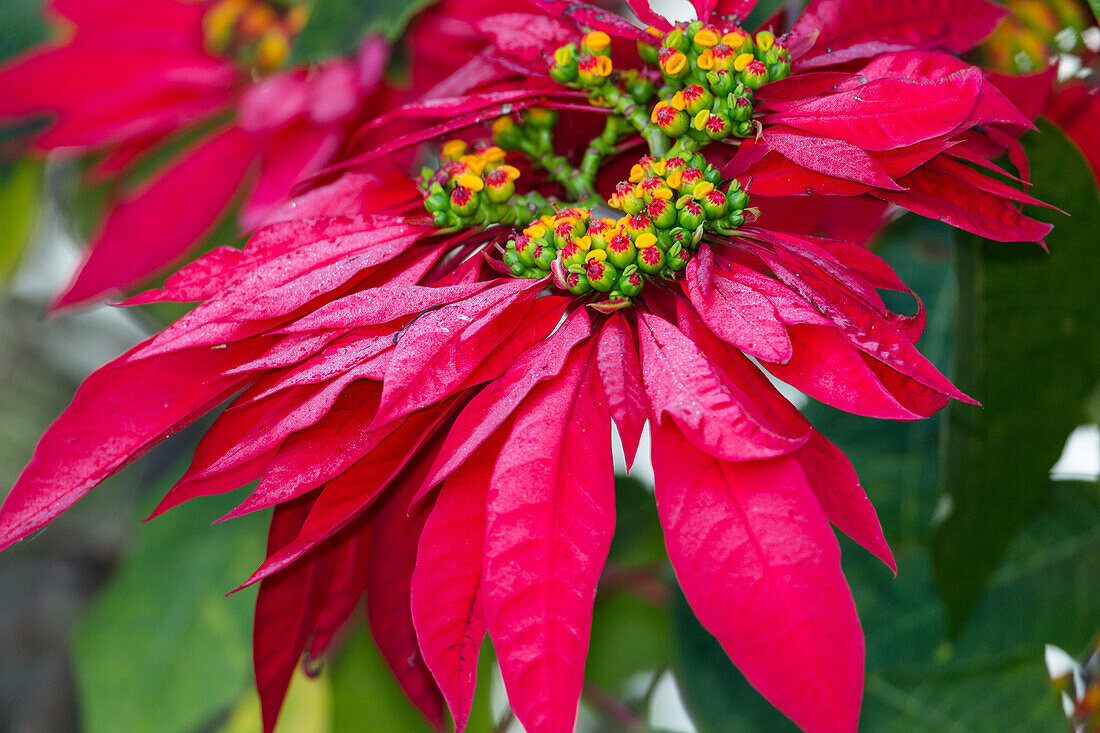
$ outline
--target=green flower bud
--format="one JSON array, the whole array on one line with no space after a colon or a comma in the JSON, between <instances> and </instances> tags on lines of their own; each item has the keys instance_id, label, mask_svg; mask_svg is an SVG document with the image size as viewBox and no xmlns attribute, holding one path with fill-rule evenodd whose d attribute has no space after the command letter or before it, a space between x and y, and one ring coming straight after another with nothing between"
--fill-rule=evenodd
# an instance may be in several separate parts
<instances>
[{"instance_id":1,"label":"green flower bud","mask_svg":"<svg viewBox=\"0 0 1100 733\"><path fill-rule=\"evenodd\" d=\"M635 297L640 295L644 285L644 280L638 270L637 266L632 264L624 269L618 281L616 289L619 292L625 297Z\"/></svg>"},{"instance_id":2,"label":"green flower bud","mask_svg":"<svg viewBox=\"0 0 1100 733\"><path fill-rule=\"evenodd\" d=\"M595 56L590 54L582 53L577 62L577 68L578 72L577 79L581 85L592 88L602 85L612 72L613 66L610 58L606 56Z\"/></svg>"},{"instance_id":3,"label":"green flower bud","mask_svg":"<svg viewBox=\"0 0 1100 733\"><path fill-rule=\"evenodd\" d=\"M703 110L709 110L713 104L714 98L712 94L702 86L695 84L686 86L682 92L685 105L685 112L689 115L693 117Z\"/></svg>"},{"instance_id":4,"label":"green flower bud","mask_svg":"<svg viewBox=\"0 0 1100 733\"><path fill-rule=\"evenodd\" d=\"M557 250L548 244L542 243L538 243L534 249L534 266L545 273L549 271L550 267L557 255Z\"/></svg>"},{"instance_id":5,"label":"green flower bud","mask_svg":"<svg viewBox=\"0 0 1100 733\"><path fill-rule=\"evenodd\" d=\"M677 219L679 226L689 230L693 230L703 224L706 219L702 206L697 202L685 196L676 203L679 210Z\"/></svg>"},{"instance_id":6,"label":"green flower bud","mask_svg":"<svg viewBox=\"0 0 1100 733\"><path fill-rule=\"evenodd\" d=\"M569 271L565 277L566 286L570 293L580 296L588 294L593 289L586 274L582 272Z\"/></svg>"},{"instance_id":7,"label":"green flower bud","mask_svg":"<svg viewBox=\"0 0 1100 733\"><path fill-rule=\"evenodd\" d=\"M788 77L791 72L790 60L779 56L774 63L767 64L770 81L777 81Z\"/></svg>"},{"instance_id":8,"label":"green flower bud","mask_svg":"<svg viewBox=\"0 0 1100 733\"><path fill-rule=\"evenodd\" d=\"M724 96L733 91L737 82L736 71L724 69L707 72L706 78L713 94L720 97Z\"/></svg>"},{"instance_id":9,"label":"green flower bud","mask_svg":"<svg viewBox=\"0 0 1100 733\"><path fill-rule=\"evenodd\" d=\"M674 225L677 220L677 211L674 204L668 199L659 198L655 198L646 206L646 213L656 227L660 229L665 229Z\"/></svg>"},{"instance_id":10,"label":"green flower bud","mask_svg":"<svg viewBox=\"0 0 1100 733\"><path fill-rule=\"evenodd\" d=\"M749 203L749 196L747 192L741 190L738 184L738 190L735 191L732 184L727 194L727 198L731 210L735 211L739 211L748 207Z\"/></svg>"},{"instance_id":11,"label":"green flower bud","mask_svg":"<svg viewBox=\"0 0 1100 733\"><path fill-rule=\"evenodd\" d=\"M703 210L708 220L715 221L723 218L729 210L729 204L725 195L715 189L704 196L702 203Z\"/></svg>"},{"instance_id":12,"label":"green flower bud","mask_svg":"<svg viewBox=\"0 0 1100 733\"><path fill-rule=\"evenodd\" d=\"M502 257L504 264L510 267L520 263L518 255L515 248L515 242L511 240L507 243L505 251Z\"/></svg>"},{"instance_id":13,"label":"green flower bud","mask_svg":"<svg viewBox=\"0 0 1100 733\"><path fill-rule=\"evenodd\" d=\"M507 202L515 192L515 181L519 175L518 170L511 166L506 165L494 169L486 173L484 177L486 194L491 202L498 204Z\"/></svg>"},{"instance_id":14,"label":"green flower bud","mask_svg":"<svg viewBox=\"0 0 1100 733\"><path fill-rule=\"evenodd\" d=\"M619 278L619 270L608 261L597 257L590 257L585 266L585 271L592 288L600 292L609 292L615 287ZM603 254L598 252L592 254Z\"/></svg>"},{"instance_id":15,"label":"green flower bud","mask_svg":"<svg viewBox=\"0 0 1100 733\"><path fill-rule=\"evenodd\" d=\"M652 99L656 92L655 84L649 79L643 76L635 74L633 77L626 81L625 87L627 92L636 103L640 105L646 105Z\"/></svg>"},{"instance_id":16,"label":"green flower bud","mask_svg":"<svg viewBox=\"0 0 1100 733\"><path fill-rule=\"evenodd\" d=\"M650 119L667 135L674 138L679 137L687 132L690 124L690 117L685 111L678 110L665 101L661 101L655 106Z\"/></svg>"},{"instance_id":17,"label":"green flower bud","mask_svg":"<svg viewBox=\"0 0 1100 733\"><path fill-rule=\"evenodd\" d=\"M744 214L740 211L732 211L722 222L724 228L735 229L744 224L745 219Z\"/></svg>"},{"instance_id":18,"label":"green flower bud","mask_svg":"<svg viewBox=\"0 0 1100 733\"><path fill-rule=\"evenodd\" d=\"M754 137L756 133L756 127L750 119L737 124L733 130L733 134L742 138L747 138Z\"/></svg>"},{"instance_id":19,"label":"green flower bud","mask_svg":"<svg viewBox=\"0 0 1100 733\"><path fill-rule=\"evenodd\" d=\"M740 81L747 87L756 91L770 80L767 67L760 60L753 60L739 75Z\"/></svg>"},{"instance_id":20,"label":"green flower bud","mask_svg":"<svg viewBox=\"0 0 1100 733\"><path fill-rule=\"evenodd\" d=\"M578 74L577 61L577 48L575 44L567 44L556 49L551 60L549 72L553 78L560 83L567 84L575 80Z\"/></svg>"},{"instance_id":21,"label":"green flower bud","mask_svg":"<svg viewBox=\"0 0 1100 733\"><path fill-rule=\"evenodd\" d=\"M753 111L753 105L749 99L730 93L727 98L727 105L731 121L736 122L742 122L751 118Z\"/></svg>"},{"instance_id":22,"label":"green flower bud","mask_svg":"<svg viewBox=\"0 0 1100 733\"><path fill-rule=\"evenodd\" d=\"M535 258L536 250L543 244L536 240L526 235L521 234L516 236L510 244L517 257L517 261L527 267L533 267L535 264Z\"/></svg>"},{"instance_id":23,"label":"green flower bud","mask_svg":"<svg viewBox=\"0 0 1100 733\"><path fill-rule=\"evenodd\" d=\"M623 235L617 235L609 240L607 244L607 261L619 268L623 268L634 262L636 254L636 248L634 242L629 236Z\"/></svg>"},{"instance_id":24,"label":"green flower bud","mask_svg":"<svg viewBox=\"0 0 1100 733\"><path fill-rule=\"evenodd\" d=\"M451 212L460 217L465 217L472 216L477 209L480 203L480 195L475 191L461 185L455 187L451 194L449 205Z\"/></svg>"},{"instance_id":25,"label":"green flower bud","mask_svg":"<svg viewBox=\"0 0 1100 733\"><path fill-rule=\"evenodd\" d=\"M648 43L638 42L637 45L639 55L644 63L651 65L656 65L658 61L658 48Z\"/></svg>"},{"instance_id":26,"label":"green flower bud","mask_svg":"<svg viewBox=\"0 0 1100 733\"><path fill-rule=\"evenodd\" d=\"M682 51L688 48L689 42L683 31L679 28L675 28L665 36L663 43L663 47Z\"/></svg>"},{"instance_id":27,"label":"green flower bud","mask_svg":"<svg viewBox=\"0 0 1100 733\"><path fill-rule=\"evenodd\" d=\"M636 261L638 269L645 274L657 274L665 267L666 259L664 252L658 246L652 246L644 248L638 249Z\"/></svg>"}]
</instances>

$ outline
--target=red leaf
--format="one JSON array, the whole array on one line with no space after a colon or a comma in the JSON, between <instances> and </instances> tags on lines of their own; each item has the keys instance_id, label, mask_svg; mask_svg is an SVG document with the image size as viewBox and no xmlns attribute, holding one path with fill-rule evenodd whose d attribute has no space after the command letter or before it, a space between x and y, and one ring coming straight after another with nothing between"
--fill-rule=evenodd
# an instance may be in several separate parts
<instances>
[{"instance_id":1,"label":"red leaf","mask_svg":"<svg viewBox=\"0 0 1100 733\"><path fill-rule=\"evenodd\" d=\"M672 25L665 17L654 11L650 4L649 0L627 0L627 4L630 9L639 19L643 23L664 33L672 29Z\"/></svg>"},{"instance_id":2,"label":"red leaf","mask_svg":"<svg viewBox=\"0 0 1100 733\"><path fill-rule=\"evenodd\" d=\"M856 731L862 695L864 643L855 607L840 567L840 551L827 521L794 457L738 463L723 462L699 451L671 423L653 427L656 500L670 558L680 584L698 619L719 641L731 659L760 692L801 727L815 731Z\"/></svg>"},{"instance_id":3,"label":"red leaf","mask_svg":"<svg viewBox=\"0 0 1100 733\"><path fill-rule=\"evenodd\" d=\"M481 293L424 314L411 323L400 337L385 375L382 398L377 419L379 424L396 419L446 396L477 368L481 360L507 337L523 319L524 313L513 309L507 318L502 315L514 305L529 309L529 303L545 284L545 280L512 280L503 282Z\"/></svg>"},{"instance_id":4,"label":"red leaf","mask_svg":"<svg viewBox=\"0 0 1100 733\"><path fill-rule=\"evenodd\" d=\"M397 318L458 301L479 293L489 285L489 280L444 287L432 287L404 284L386 285L357 292L337 299L313 311L283 329L287 333L334 328L350 328L387 323Z\"/></svg>"},{"instance_id":5,"label":"red leaf","mask_svg":"<svg viewBox=\"0 0 1100 733\"><path fill-rule=\"evenodd\" d=\"M814 431L808 443L795 455L828 520L835 526L881 560L897 574L896 564L884 536L875 509L865 493L851 464L839 449L818 432Z\"/></svg>"},{"instance_id":6,"label":"red leaf","mask_svg":"<svg viewBox=\"0 0 1100 733\"><path fill-rule=\"evenodd\" d=\"M685 273L685 285L692 304L711 331L729 344L766 361L782 363L790 359L792 350L785 326L769 299L749 285L724 277L713 278L710 295L706 295L697 275L698 269L694 257Z\"/></svg>"},{"instance_id":7,"label":"red leaf","mask_svg":"<svg viewBox=\"0 0 1100 733\"><path fill-rule=\"evenodd\" d=\"M885 385L868 362L871 357L864 357L833 328L803 325L789 328L788 333L794 347L793 357L785 364L764 364L765 368L775 376L813 398L837 408L862 415L887 419L914 420L926 417L948 403L947 397L941 397L935 409L916 411L905 405L898 395Z\"/></svg>"},{"instance_id":8,"label":"red leaf","mask_svg":"<svg viewBox=\"0 0 1100 733\"><path fill-rule=\"evenodd\" d=\"M620 312L613 315L604 324L597 341L597 365L600 385L607 400L609 411L618 429L628 469L632 466L649 409L641 374L641 366L632 331L624 315Z\"/></svg>"},{"instance_id":9,"label":"red leaf","mask_svg":"<svg viewBox=\"0 0 1100 733\"><path fill-rule=\"evenodd\" d=\"M855 89L816 99L767 116L764 122L774 124L781 123L822 136L843 140L866 150L887 150L910 145L953 132L968 118L975 107L983 82L980 71L970 68L933 81L887 78L873 80Z\"/></svg>"},{"instance_id":10,"label":"red leaf","mask_svg":"<svg viewBox=\"0 0 1100 733\"><path fill-rule=\"evenodd\" d=\"M531 63L548 56L558 47L577 39L577 28L558 18L562 15L555 13L553 18L548 15L516 12L496 14L482 19L477 23L478 30L492 39L496 51L523 63Z\"/></svg>"},{"instance_id":11,"label":"red leaf","mask_svg":"<svg viewBox=\"0 0 1100 733\"><path fill-rule=\"evenodd\" d=\"M763 139L774 150L799 166L818 173L875 187L896 190L902 189L872 156L862 149L844 141L791 132L778 131L773 128L763 132Z\"/></svg>"},{"instance_id":12,"label":"red leaf","mask_svg":"<svg viewBox=\"0 0 1100 733\"><path fill-rule=\"evenodd\" d=\"M262 352L262 346L255 342L244 342L221 349L194 350L134 363L126 362L143 344L93 373L77 391L72 403L43 435L32 458L0 508L0 550L44 526L81 498L86 492L164 438L177 431L232 394L247 380L247 375L222 376L227 369ZM134 405L155 405L157 409L134 409Z\"/></svg>"},{"instance_id":13,"label":"red leaf","mask_svg":"<svg viewBox=\"0 0 1100 733\"><path fill-rule=\"evenodd\" d=\"M1007 11L1003 8L985 0L896 0L886 3L875 0L813 0L791 31L798 37L818 33L816 44L799 62L800 68L812 68L876 55L883 52L908 48L941 48L957 53L965 52L987 37Z\"/></svg>"},{"instance_id":14,"label":"red leaf","mask_svg":"<svg viewBox=\"0 0 1100 733\"><path fill-rule=\"evenodd\" d=\"M980 190L945 173L924 168L919 168L900 181L908 190L895 192L875 192L878 197L926 217L939 220L989 239L1006 242L1041 241L1053 227L1025 216L1003 198Z\"/></svg>"},{"instance_id":15,"label":"red leaf","mask_svg":"<svg viewBox=\"0 0 1100 733\"><path fill-rule=\"evenodd\" d=\"M264 733L273 731L294 670L307 644L318 612L324 600L317 592L317 562L305 562L264 580L260 585L256 601L253 636L253 659L257 689L261 702ZM279 507L273 514L268 536L268 554L272 553L293 539L309 511L308 499Z\"/></svg>"},{"instance_id":16,"label":"red leaf","mask_svg":"<svg viewBox=\"0 0 1100 733\"><path fill-rule=\"evenodd\" d=\"M505 430L497 433L471 456L443 483L421 536L411 589L411 611L424 661L433 674L451 710L457 733L464 731L471 709L476 685L477 663L480 647L486 633L486 623L482 606L482 570L488 487L495 463L509 431Z\"/></svg>"},{"instance_id":17,"label":"red leaf","mask_svg":"<svg viewBox=\"0 0 1100 733\"><path fill-rule=\"evenodd\" d=\"M412 578L417 558L417 547L430 507L426 505L416 509L409 508L412 496L422 483L432 451L429 447L429 455L398 478L393 489L378 509L372 524L367 580L368 614L372 634L382 654L408 698L438 730L444 729L444 700L420 652L410 607Z\"/></svg>"},{"instance_id":18,"label":"red leaf","mask_svg":"<svg viewBox=\"0 0 1100 733\"><path fill-rule=\"evenodd\" d=\"M304 526L295 540L265 562L241 587L254 583L290 565L311 549L337 532L367 510L412 459L451 411L456 400L454 398L435 407L415 413L406 418L391 432L353 465L326 483L319 493ZM321 469L330 474L335 470L329 465ZM295 480L307 482L312 480L312 475Z\"/></svg>"},{"instance_id":19,"label":"red leaf","mask_svg":"<svg viewBox=\"0 0 1100 733\"><path fill-rule=\"evenodd\" d=\"M806 436L792 438L777 434L750 415L746 408L746 398L686 336L665 320L648 314L639 314L639 332L644 382L651 405L653 421L661 425L665 412L702 450L727 460L746 460L775 457L793 452L805 442Z\"/></svg>"},{"instance_id":20,"label":"red leaf","mask_svg":"<svg viewBox=\"0 0 1100 733\"><path fill-rule=\"evenodd\" d=\"M484 600L490 634L496 647L504 683L517 718L530 733L566 733L573 730L583 679L596 585L606 558L614 528L614 494L609 415L594 386L595 368L591 346L588 342L571 354L560 376L537 387L521 408L496 464L489 487L485 537Z\"/></svg>"},{"instance_id":21,"label":"red leaf","mask_svg":"<svg viewBox=\"0 0 1100 733\"><path fill-rule=\"evenodd\" d=\"M559 375L573 349L590 334L590 323L585 309L579 308L573 312L558 331L526 352L505 374L491 382L465 405L449 430L435 464L428 473L425 483L416 496L417 501L456 470L505 423L538 384Z\"/></svg>"},{"instance_id":22,"label":"red leaf","mask_svg":"<svg viewBox=\"0 0 1100 733\"><path fill-rule=\"evenodd\" d=\"M214 224L239 187L256 154L255 141L236 128L227 128L187 151L153 180L145 189L114 207L99 233L94 237L89 254L72 282L53 305L60 308L98 297L107 291L131 285L161 269L191 248Z\"/></svg>"},{"instance_id":23,"label":"red leaf","mask_svg":"<svg viewBox=\"0 0 1100 733\"><path fill-rule=\"evenodd\" d=\"M540 8L552 16L567 19L578 25L605 32L611 36L651 44L652 38L641 29L614 13L579 0L527 0L532 4Z\"/></svg>"}]
</instances>

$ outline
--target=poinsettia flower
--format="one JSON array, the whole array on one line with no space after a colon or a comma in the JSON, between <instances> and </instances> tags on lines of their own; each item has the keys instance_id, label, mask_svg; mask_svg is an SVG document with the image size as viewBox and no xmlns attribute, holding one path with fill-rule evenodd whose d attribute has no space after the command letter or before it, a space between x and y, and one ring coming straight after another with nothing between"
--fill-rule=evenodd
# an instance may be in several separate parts
<instances>
[{"instance_id":1,"label":"poinsettia flower","mask_svg":"<svg viewBox=\"0 0 1100 733\"><path fill-rule=\"evenodd\" d=\"M837 527L893 568L893 557L851 463L772 385L769 374L828 404L862 415L905 420L924 418L963 395L916 350L925 312L893 313L878 291L911 292L885 263L860 245L760 226L748 175L723 176L732 142L771 156L757 123L789 144L815 137L853 161L900 135L908 149L941 143L919 138L932 126L929 97L912 125L892 114L898 129L862 125L860 143L823 137L809 114L769 122L778 105L758 116L746 83L783 71L772 33L751 36L722 18L722 28L664 26L668 52L634 48L657 37L604 10L576 3L542 3L551 12L480 21L505 72L484 85L422 100L381 115L366 127L378 131L405 115L441 121L378 146L347 164L363 168L328 178L273 212L244 248L219 247L131 302L198 302L188 315L91 375L43 440L0 511L0 548L42 528L96 485L166 436L228 401L196 449L192 464L155 511L259 482L227 518L274 507L266 560L246 583L258 583L254 656L266 730L272 729L294 666L323 656L365 594L373 636L408 697L439 727L448 708L459 731L469 718L481 642L491 638L514 713L531 733L572 732L581 693L595 593L615 528L613 424L631 465L646 421L651 427L656 502L671 564L690 606L754 686L794 721L810 731L856 730L863 687L863 636L830 526ZM688 64L729 62L720 40L741 45L740 82L720 102ZM413 179L394 164L394 154L414 150L431 163ZM979 72L963 85L974 106L987 94ZM879 192L900 190L873 171L864 184ZM638 60L634 75L615 70L622 58ZM662 77L674 95L663 100L654 81ZM699 3L700 16L709 19L717 4Z\"/></svg>"},{"instance_id":2,"label":"poinsettia flower","mask_svg":"<svg viewBox=\"0 0 1100 733\"><path fill-rule=\"evenodd\" d=\"M887 4L850 0L815 0L787 33L772 41L789 59L789 75L761 86L753 100L754 135L741 140L722 173L747 180L766 221L789 219L780 213L794 195L819 215L806 219L840 227L831 231L866 239L866 233L847 227L837 208L861 216L892 204L999 241L1041 241L1050 227L1020 213L1019 204L1041 204L1027 194L983 173L982 169L1013 177L989 161L1007 149L1022 178L1027 179L1026 160L1016 138L1033 125L999 87L997 76L967 64L955 56L977 44L991 32L1006 11L988 0L909 0ZM497 60L495 73L473 85L463 69L445 95L430 94L410 106L407 112L448 117L435 132L449 134L511 110L541 103L567 110L577 99L541 83L553 66L553 52L572 32L563 16L611 35L619 55L627 55L626 41L667 46L673 26L639 0L629 5L654 32L649 34L610 12L574 0L532 0L533 12L498 22L491 17L480 23L492 45L486 55ZM756 5L748 1L700 2L694 3L700 19L722 33ZM345 169L394 150L392 144L366 151L340 165ZM372 130L402 116L399 112L370 121ZM765 25L778 31L779 18Z\"/></svg>"},{"instance_id":3,"label":"poinsettia flower","mask_svg":"<svg viewBox=\"0 0 1100 733\"><path fill-rule=\"evenodd\" d=\"M296 179L330 164L363 100L378 88L388 52L383 40L369 40L355 59L337 59L313 69L283 69L295 36L306 18L306 4L263 0L150 0L138 4L124 0L52 0L47 7L59 22L62 38L31 50L0 68L0 119L48 115L49 125L34 141L38 150L99 154L93 174L129 185L98 227L81 270L56 301L57 307L77 304L138 283L190 250L238 197L242 197L241 228L251 229L284 199ZM127 173L168 146L179 151L139 185L129 184Z\"/></svg>"}]
</instances>

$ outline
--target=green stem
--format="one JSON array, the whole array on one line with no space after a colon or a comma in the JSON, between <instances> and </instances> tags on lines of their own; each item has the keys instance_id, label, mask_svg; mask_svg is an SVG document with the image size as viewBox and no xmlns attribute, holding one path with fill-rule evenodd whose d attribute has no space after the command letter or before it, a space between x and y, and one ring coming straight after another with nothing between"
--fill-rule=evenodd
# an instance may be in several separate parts
<instances>
[{"instance_id":1,"label":"green stem","mask_svg":"<svg viewBox=\"0 0 1100 733\"><path fill-rule=\"evenodd\" d=\"M589 182L590 186L594 188L594 182L600 165L604 158L613 152L619 138L621 130L621 118L616 115L610 115L601 135L593 139L586 151L579 168L582 176Z\"/></svg>"},{"instance_id":2,"label":"green stem","mask_svg":"<svg viewBox=\"0 0 1100 733\"><path fill-rule=\"evenodd\" d=\"M656 125L651 123L644 110L637 105L633 98L622 92L608 81L593 94L600 96L610 104L618 114L633 126L647 142L651 157L662 157L667 153L670 144L669 139Z\"/></svg>"},{"instance_id":3,"label":"green stem","mask_svg":"<svg viewBox=\"0 0 1100 733\"><path fill-rule=\"evenodd\" d=\"M570 198L577 201L587 199L594 195L594 190L592 180L583 175L581 171L571 165L565 157L554 153L552 147L533 144L530 140L524 140L519 149L535 164L547 171L551 178L565 189L568 193Z\"/></svg>"}]
</instances>

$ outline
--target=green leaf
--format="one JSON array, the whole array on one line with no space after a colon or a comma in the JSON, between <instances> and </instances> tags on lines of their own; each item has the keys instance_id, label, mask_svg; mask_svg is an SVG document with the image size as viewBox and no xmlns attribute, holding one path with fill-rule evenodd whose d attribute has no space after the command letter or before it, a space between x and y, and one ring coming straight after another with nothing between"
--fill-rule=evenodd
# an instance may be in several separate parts
<instances>
[{"instance_id":1,"label":"green leaf","mask_svg":"<svg viewBox=\"0 0 1100 733\"><path fill-rule=\"evenodd\" d=\"M435 730L407 700L366 629L360 626L350 637L330 667L334 699L332 725L332 733L371 733L375 731L387 731L391 733L431 733Z\"/></svg>"},{"instance_id":2,"label":"green leaf","mask_svg":"<svg viewBox=\"0 0 1100 733\"><path fill-rule=\"evenodd\" d=\"M30 242L36 226L42 194L42 164L29 158L7 165L0 165L0 290L4 289L11 280L23 260L26 248Z\"/></svg>"},{"instance_id":3,"label":"green leaf","mask_svg":"<svg viewBox=\"0 0 1100 733\"><path fill-rule=\"evenodd\" d=\"M398 38L411 18L434 0L338 0L313 0L309 21L294 43L291 62L295 64L317 63L338 56L348 56L354 54L363 40L373 34L382 34L391 40Z\"/></svg>"},{"instance_id":4,"label":"green leaf","mask_svg":"<svg viewBox=\"0 0 1100 733\"><path fill-rule=\"evenodd\" d=\"M1100 376L1100 319L1096 319L1096 294L1100 292L1100 260L1096 252L1096 234L1100 229L1100 199L1087 165L1075 147L1057 127L1043 120L1038 134L1029 134L1024 142L1032 163L1033 194L1067 211L1072 219L1042 208L1028 213L1056 225L1048 240L1050 255L1030 245L996 243L968 238L959 249L958 268L960 287L956 384L984 404L982 408L955 403L948 407L944 448L942 520L934 530L931 564L953 633L961 630L1011 540L1036 511L1050 487L1049 473L1073 428L1085 421L1085 402Z\"/></svg>"},{"instance_id":5,"label":"green leaf","mask_svg":"<svg viewBox=\"0 0 1100 733\"><path fill-rule=\"evenodd\" d=\"M1089 4L1092 9L1093 13L1099 23L1100 21L1100 0L1089 0Z\"/></svg>"},{"instance_id":6,"label":"green leaf","mask_svg":"<svg viewBox=\"0 0 1100 733\"><path fill-rule=\"evenodd\" d=\"M243 591L226 598L224 594L245 579L263 558L266 515L255 515L209 527L210 519L233 506L232 496L215 501L192 502L138 528L131 552L81 621L74 640L74 655L85 730L92 733L126 730L182 733L206 726L229 709L252 683L250 638L254 592Z\"/></svg>"}]
</instances>

